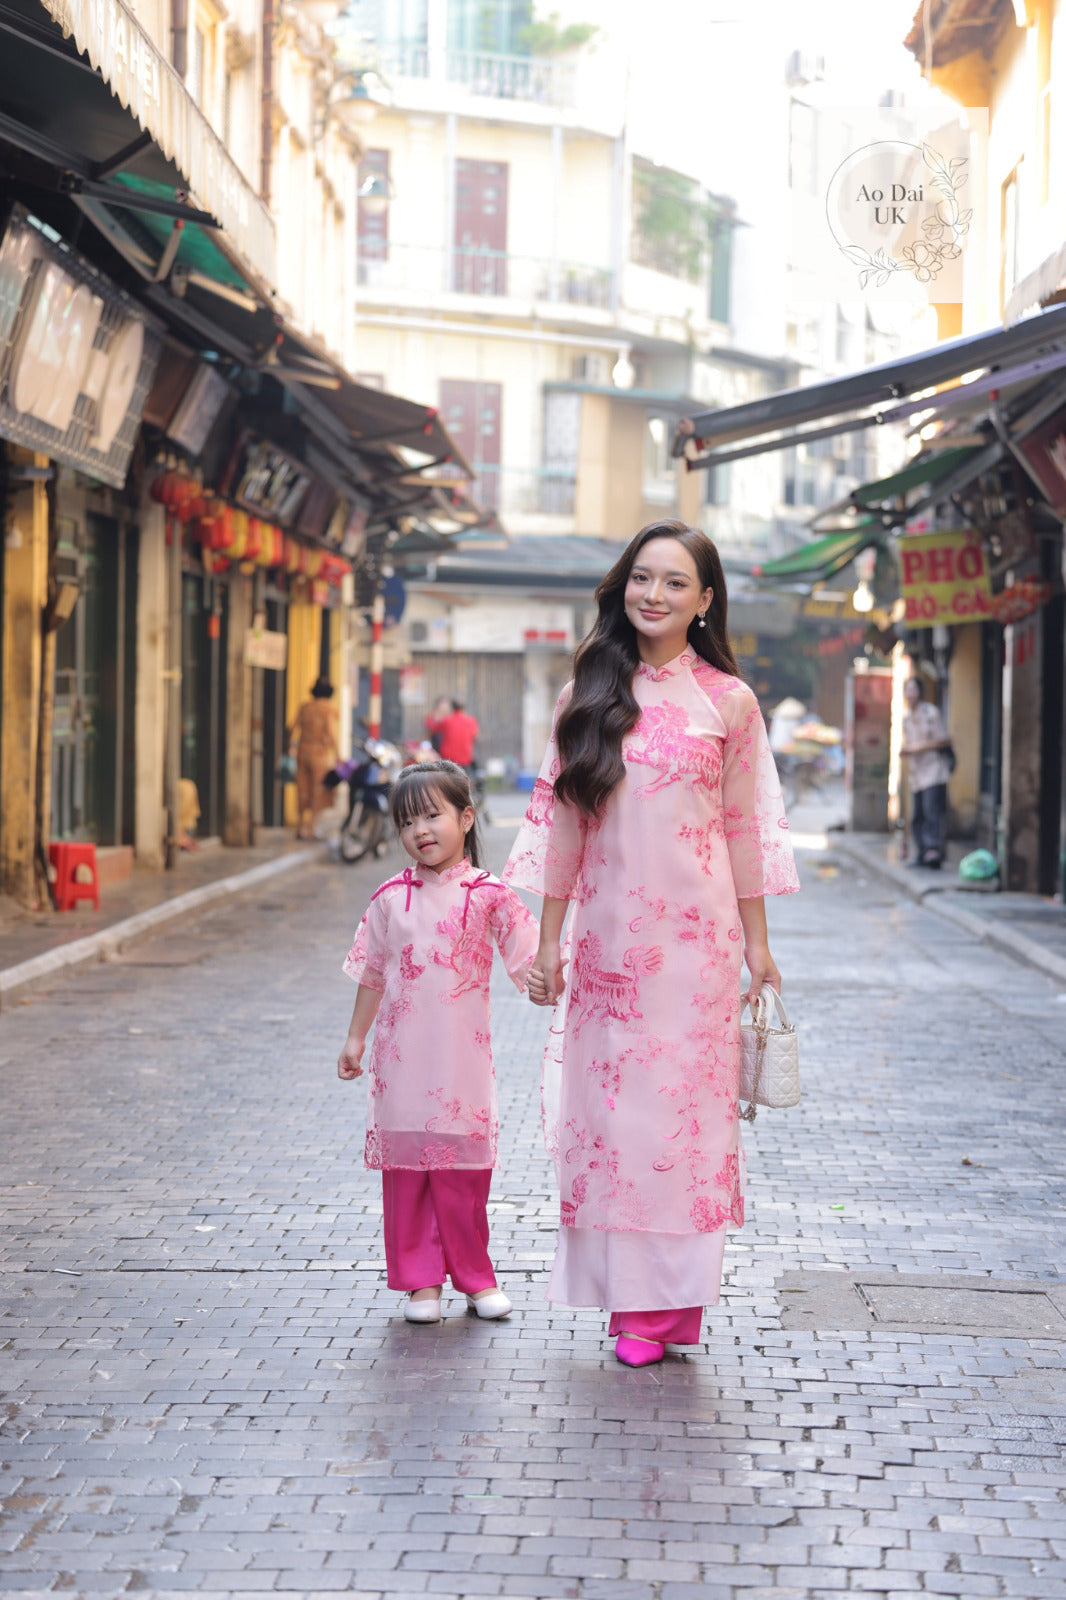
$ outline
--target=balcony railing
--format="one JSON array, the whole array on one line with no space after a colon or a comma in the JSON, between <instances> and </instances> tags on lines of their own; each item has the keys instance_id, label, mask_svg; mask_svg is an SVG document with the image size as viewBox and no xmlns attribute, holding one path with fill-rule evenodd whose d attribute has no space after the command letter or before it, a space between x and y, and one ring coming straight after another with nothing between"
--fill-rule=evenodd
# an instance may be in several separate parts
<instances>
[{"instance_id":1,"label":"balcony railing","mask_svg":"<svg viewBox=\"0 0 1066 1600\"><path fill-rule=\"evenodd\" d=\"M437 296L442 292L468 295L504 297L608 310L612 302L613 274L607 269L587 265L516 256L504 251L460 245L447 250L439 246L398 245L372 236L359 240L358 283L368 289Z\"/></svg>"},{"instance_id":2,"label":"balcony railing","mask_svg":"<svg viewBox=\"0 0 1066 1600\"><path fill-rule=\"evenodd\" d=\"M559 107L573 107L575 103L575 73L572 64L542 58L459 51L430 52L426 47L407 47L393 53L382 62L383 73L389 79L410 78L437 81L459 86L475 96L535 103Z\"/></svg>"}]
</instances>

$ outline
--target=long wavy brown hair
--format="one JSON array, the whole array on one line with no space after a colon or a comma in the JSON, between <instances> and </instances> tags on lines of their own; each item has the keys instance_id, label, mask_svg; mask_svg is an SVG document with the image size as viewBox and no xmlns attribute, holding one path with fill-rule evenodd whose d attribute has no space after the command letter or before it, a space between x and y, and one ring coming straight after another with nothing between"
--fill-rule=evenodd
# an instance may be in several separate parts
<instances>
[{"instance_id":1,"label":"long wavy brown hair","mask_svg":"<svg viewBox=\"0 0 1066 1600\"><path fill-rule=\"evenodd\" d=\"M637 634L625 613L624 596L630 573L642 548L654 539L672 538L681 544L695 563L701 589L712 588L712 598L703 629L695 618L688 631L688 646L717 669L735 676L740 675L727 633L727 592L723 568L716 546L705 534L680 520L666 519L648 524L638 532L596 589L598 619L575 654L572 698L559 717L557 739L562 769L554 784L555 795L590 817L598 815L624 775L622 741L640 717L631 684L640 659Z\"/></svg>"}]
</instances>

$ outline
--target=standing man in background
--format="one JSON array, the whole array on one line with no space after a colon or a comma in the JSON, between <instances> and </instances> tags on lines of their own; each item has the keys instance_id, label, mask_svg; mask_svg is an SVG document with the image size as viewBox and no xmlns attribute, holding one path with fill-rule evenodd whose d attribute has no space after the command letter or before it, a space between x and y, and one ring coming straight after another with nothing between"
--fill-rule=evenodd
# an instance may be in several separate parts
<instances>
[{"instance_id":1,"label":"standing man in background","mask_svg":"<svg viewBox=\"0 0 1066 1600\"><path fill-rule=\"evenodd\" d=\"M475 718L465 710L461 702L455 701L451 712L440 721L437 729L439 740L438 748L440 756L468 770L475 766L474 748L479 732L479 725Z\"/></svg>"}]
</instances>

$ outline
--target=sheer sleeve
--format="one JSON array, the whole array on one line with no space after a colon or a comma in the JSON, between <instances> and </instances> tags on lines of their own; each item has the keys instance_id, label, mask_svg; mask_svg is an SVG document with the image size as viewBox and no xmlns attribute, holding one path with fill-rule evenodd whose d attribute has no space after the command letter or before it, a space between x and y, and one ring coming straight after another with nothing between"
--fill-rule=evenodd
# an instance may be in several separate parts
<instances>
[{"instance_id":1,"label":"sheer sleeve","mask_svg":"<svg viewBox=\"0 0 1066 1600\"><path fill-rule=\"evenodd\" d=\"M496 894L491 919L493 934L506 970L517 988L522 991L539 946L539 927L529 910L514 891L504 887Z\"/></svg>"},{"instance_id":2,"label":"sheer sleeve","mask_svg":"<svg viewBox=\"0 0 1066 1600\"><path fill-rule=\"evenodd\" d=\"M574 896L580 873L589 820L577 808L557 800L554 793L554 781L561 769L556 740L556 730L560 713L569 701L572 685L568 684L560 694L555 710L551 735L525 817L503 873L504 880L513 886L553 898L570 899Z\"/></svg>"},{"instance_id":3,"label":"sheer sleeve","mask_svg":"<svg viewBox=\"0 0 1066 1600\"><path fill-rule=\"evenodd\" d=\"M384 990L388 916L387 907L390 896L383 896L372 901L358 926L350 949L343 964L343 971L360 985L380 991Z\"/></svg>"},{"instance_id":4,"label":"sheer sleeve","mask_svg":"<svg viewBox=\"0 0 1066 1600\"><path fill-rule=\"evenodd\" d=\"M800 888L777 771L758 704L750 688L740 682L717 704L726 726L723 760L722 790L725 832L737 897L746 898L795 892Z\"/></svg>"}]
</instances>

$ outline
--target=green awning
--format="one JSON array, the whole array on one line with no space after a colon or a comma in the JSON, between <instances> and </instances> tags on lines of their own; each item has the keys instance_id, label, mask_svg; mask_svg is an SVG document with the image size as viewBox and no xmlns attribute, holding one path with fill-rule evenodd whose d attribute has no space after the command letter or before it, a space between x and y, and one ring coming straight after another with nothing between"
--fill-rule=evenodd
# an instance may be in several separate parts
<instances>
[{"instance_id":1,"label":"green awning","mask_svg":"<svg viewBox=\"0 0 1066 1600\"><path fill-rule=\"evenodd\" d=\"M754 576L766 579L825 580L839 572L864 550L883 542L883 530L878 519L868 517L851 529L828 534L782 556L752 569Z\"/></svg>"},{"instance_id":2,"label":"green awning","mask_svg":"<svg viewBox=\"0 0 1066 1600\"><path fill-rule=\"evenodd\" d=\"M904 495L911 489L935 485L979 451L976 446L947 449L923 457L897 472L882 479L861 485L852 491L850 498L855 505L865 508L883 505L885 501Z\"/></svg>"},{"instance_id":3,"label":"green awning","mask_svg":"<svg viewBox=\"0 0 1066 1600\"><path fill-rule=\"evenodd\" d=\"M195 224L187 223L183 228L175 259L180 263L222 284L251 292L249 283L220 250L208 230ZM173 200L174 192L168 186L153 180L123 172L115 175L114 182L139 194L160 199ZM135 214L137 225L151 236L157 246L165 247L174 227L171 219L163 215L140 211ZM131 220L128 214L124 220L129 228Z\"/></svg>"}]
</instances>

